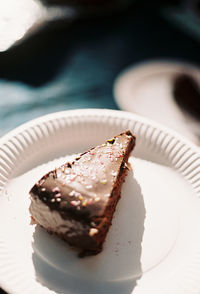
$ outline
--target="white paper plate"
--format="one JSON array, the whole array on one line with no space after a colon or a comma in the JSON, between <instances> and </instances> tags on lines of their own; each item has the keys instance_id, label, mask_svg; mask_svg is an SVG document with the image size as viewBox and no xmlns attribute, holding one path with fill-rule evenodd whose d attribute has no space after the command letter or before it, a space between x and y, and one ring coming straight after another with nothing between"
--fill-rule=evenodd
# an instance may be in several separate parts
<instances>
[{"instance_id":1,"label":"white paper plate","mask_svg":"<svg viewBox=\"0 0 200 294\"><path fill-rule=\"evenodd\" d=\"M92 109L69 111L52 114L35 120L22 126L0 139L0 183L1 187L0 208L0 285L11 294L36 293L98 294L102 293L115 294L144 294L148 293L195 294L200 292L200 233L199 229L200 217L200 153L198 148L188 141L172 131L148 120L129 113L117 111ZM114 217L113 222L106 240L103 252L96 256L80 259L64 242L49 234L39 227L30 224L28 191L36 181L46 172L59 165L72 156L102 142L116 134L129 129L137 135L137 145L130 160L133 170L127 177L122 189L122 197L119 202Z\"/></svg>"},{"instance_id":2,"label":"white paper plate","mask_svg":"<svg viewBox=\"0 0 200 294\"><path fill-rule=\"evenodd\" d=\"M192 116L182 111L175 101L172 94L174 77L178 74L186 74L190 75L200 84L200 72L199 68L187 63L176 62L168 60L156 60L154 61L150 61L131 66L124 70L117 78L114 84L114 96L118 105L121 110L129 111L155 120L179 132L191 140L196 144L200 144L199 140L200 132L200 123Z\"/></svg>"}]
</instances>

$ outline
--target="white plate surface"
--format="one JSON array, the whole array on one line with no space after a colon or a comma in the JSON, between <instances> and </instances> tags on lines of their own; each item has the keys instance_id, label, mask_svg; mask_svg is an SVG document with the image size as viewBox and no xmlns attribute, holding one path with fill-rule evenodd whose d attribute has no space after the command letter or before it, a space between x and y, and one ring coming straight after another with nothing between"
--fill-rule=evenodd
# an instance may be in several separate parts
<instances>
[{"instance_id":1,"label":"white plate surface","mask_svg":"<svg viewBox=\"0 0 200 294\"><path fill-rule=\"evenodd\" d=\"M199 229L200 217L200 154L199 149L176 133L139 116L124 112L92 109L69 111L52 114L32 121L18 128L4 137L0 141L0 225L0 285L11 294L36 293L98 294L102 293L115 294L137 294L156 293L192 294L200 293L200 233ZM122 197L118 204L110 230L105 243L103 252L96 256L79 259L77 255L67 244L55 237L50 235L38 226L30 224L30 216L28 210L30 202L28 193L33 184L45 173L66 161L72 159L74 155L84 151L127 129L131 130L137 137L137 144L130 159L133 170L128 175L122 189Z\"/></svg>"}]
</instances>

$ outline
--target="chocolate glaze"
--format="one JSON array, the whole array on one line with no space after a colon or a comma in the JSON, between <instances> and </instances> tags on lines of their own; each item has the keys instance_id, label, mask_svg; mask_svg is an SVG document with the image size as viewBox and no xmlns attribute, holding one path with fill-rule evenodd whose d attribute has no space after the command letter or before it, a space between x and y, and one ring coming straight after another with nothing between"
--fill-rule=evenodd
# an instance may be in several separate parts
<instances>
[{"instance_id":1,"label":"chocolate glaze","mask_svg":"<svg viewBox=\"0 0 200 294\"><path fill-rule=\"evenodd\" d=\"M38 214L39 207L47 206L50 212L55 212L59 214L61 218L67 222L64 233L58 233L60 237L64 238L70 244L76 247L82 247L84 250L96 252L100 251L107 231L111 223L113 213L118 200L120 196L120 188L127 171L127 162L129 155L135 144L135 138L129 130L109 140L104 144L96 147L82 154L71 163L67 163L60 167L48 173L35 184L30 192L32 203L31 201L30 211L33 217L43 226L48 230L57 233L55 228L40 220L45 218L42 208L40 214ZM70 220L70 230L68 230Z\"/></svg>"}]
</instances>

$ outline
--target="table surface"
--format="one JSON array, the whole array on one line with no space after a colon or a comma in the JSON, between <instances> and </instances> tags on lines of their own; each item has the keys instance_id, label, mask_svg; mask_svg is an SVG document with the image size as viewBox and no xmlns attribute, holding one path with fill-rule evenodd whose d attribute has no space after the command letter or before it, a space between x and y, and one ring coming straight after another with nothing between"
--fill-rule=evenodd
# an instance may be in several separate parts
<instances>
[{"instance_id":1,"label":"table surface","mask_svg":"<svg viewBox=\"0 0 200 294\"><path fill-rule=\"evenodd\" d=\"M118 109L113 96L113 83L118 74L127 66L153 59L171 59L189 62L200 65L200 43L191 36L180 30L164 19L159 10L149 4L142 5L134 4L129 9L114 16L105 17L96 19L78 20L59 29L52 28L49 32L43 32L32 37L22 44L6 52L0 54L0 136L19 125L34 118L51 112L79 108L101 108Z\"/></svg>"}]
</instances>

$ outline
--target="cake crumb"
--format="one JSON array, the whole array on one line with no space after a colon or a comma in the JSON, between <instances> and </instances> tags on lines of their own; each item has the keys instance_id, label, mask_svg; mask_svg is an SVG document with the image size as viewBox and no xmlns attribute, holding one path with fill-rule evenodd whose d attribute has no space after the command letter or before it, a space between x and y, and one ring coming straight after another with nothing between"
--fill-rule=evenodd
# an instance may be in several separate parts
<instances>
[{"instance_id":1,"label":"cake crumb","mask_svg":"<svg viewBox=\"0 0 200 294\"><path fill-rule=\"evenodd\" d=\"M89 234L91 237L98 233L98 229L95 228L91 228L89 232Z\"/></svg>"}]
</instances>

